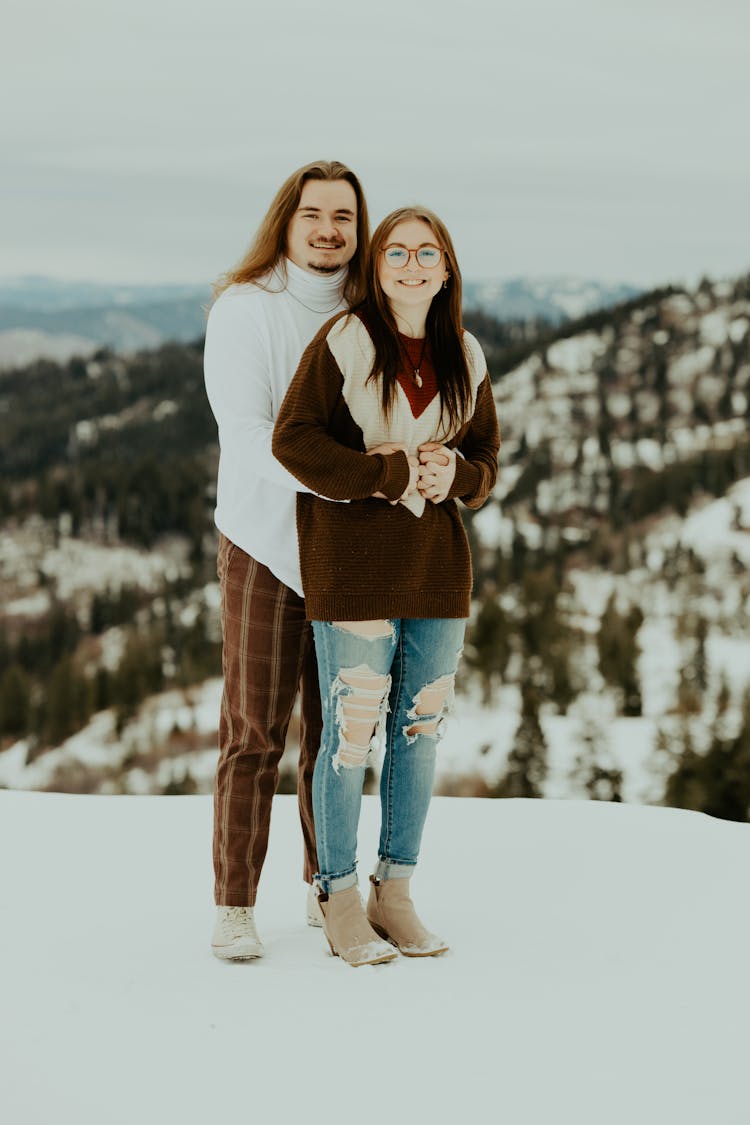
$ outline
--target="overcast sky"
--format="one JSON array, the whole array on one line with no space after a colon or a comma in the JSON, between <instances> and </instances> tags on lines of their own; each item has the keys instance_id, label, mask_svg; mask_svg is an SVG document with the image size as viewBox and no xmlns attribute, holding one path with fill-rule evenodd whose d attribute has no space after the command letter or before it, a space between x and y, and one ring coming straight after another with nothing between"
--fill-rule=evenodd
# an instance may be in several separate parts
<instances>
[{"instance_id":1,"label":"overcast sky","mask_svg":"<svg viewBox=\"0 0 750 1125\"><path fill-rule=\"evenodd\" d=\"M418 200L438 211L453 232L465 278L568 275L645 284L750 270L749 5L746 0L457 0L383 0L365 5L352 0L202 0L37 0L5 0L0 56L0 276L34 273L79 279L206 282L239 258L280 182L297 166L317 158L343 160L362 176L374 222L394 207Z\"/></svg>"}]
</instances>

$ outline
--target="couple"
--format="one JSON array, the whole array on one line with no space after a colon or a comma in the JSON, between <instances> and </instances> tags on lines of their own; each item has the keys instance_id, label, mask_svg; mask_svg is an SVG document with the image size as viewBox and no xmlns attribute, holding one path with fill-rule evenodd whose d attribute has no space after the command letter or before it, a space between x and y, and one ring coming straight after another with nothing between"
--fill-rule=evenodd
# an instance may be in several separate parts
<instances>
[{"instance_id":1,"label":"couple","mask_svg":"<svg viewBox=\"0 0 750 1125\"><path fill-rule=\"evenodd\" d=\"M430 800L442 715L449 704L470 603L472 563L454 497L471 507L481 506L495 482L499 439L492 390L480 346L461 323L461 280L450 236L440 219L422 207L405 207L384 218L369 243L366 203L357 176L338 162L320 162L300 168L280 188L244 261L222 279L207 325L205 360L206 391L218 425L221 450L215 520L220 533L218 568L222 599L224 689L220 720L220 755L215 784L214 859L217 916L211 949L221 959L242 960L263 955L252 912L266 851L271 809L288 724L298 689L302 695L298 795L305 850L309 922L323 925L332 952L356 967L404 956L434 956L449 947L422 926L408 893ZM357 832L366 760L371 749L385 749L380 785L382 812L380 843L366 911L358 892L356 866Z\"/></svg>"}]
</instances>

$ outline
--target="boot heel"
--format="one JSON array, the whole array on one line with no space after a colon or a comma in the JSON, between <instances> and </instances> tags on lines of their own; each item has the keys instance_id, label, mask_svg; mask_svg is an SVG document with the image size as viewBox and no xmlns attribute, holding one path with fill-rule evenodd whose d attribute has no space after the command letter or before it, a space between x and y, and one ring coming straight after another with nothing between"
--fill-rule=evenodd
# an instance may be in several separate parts
<instances>
[{"instance_id":1,"label":"boot heel","mask_svg":"<svg viewBox=\"0 0 750 1125\"><path fill-rule=\"evenodd\" d=\"M354 967L377 964L395 959L398 953L380 939L367 920L357 887L354 885L341 891L333 893L323 901L324 933L332 955Z\"/></svg>"},{"instance_id":2,"label":"boot heel","mask_svg":"<svg viewBox=\"0 0 750 1125\"><path fill-rule=\"evenodd\" d=\"M371 921L369 923L380 938L388 942L392 945L396 944L385 929L384 929L379 925Z\"/></svg>"}]
</instances>

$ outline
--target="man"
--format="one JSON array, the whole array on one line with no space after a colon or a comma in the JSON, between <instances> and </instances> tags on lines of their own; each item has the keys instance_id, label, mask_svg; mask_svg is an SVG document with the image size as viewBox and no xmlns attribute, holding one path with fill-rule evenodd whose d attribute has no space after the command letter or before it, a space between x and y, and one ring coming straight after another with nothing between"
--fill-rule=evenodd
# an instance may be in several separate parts
<instances>
[{"instance_id":1,"label":"man","mask_svg":"<svg viewBox=\"0 0 750 1125\"><path fill-rule=\"evenodd\" d=\"M311 630L305 619L296 534L296 492L304 489L271 455L273 423L305 347L328 318L362 296L369 229L365 199L357 177L339 162L319 162L299 168L279 189L244 260L221 280L207 326L204 367L207 393L219 430L220 453L215 521L220 534L217 568L221 587L224 685L219 730L220 754L215 783L213 849L217 914L211 949L219 959L242 960L262 956L264 950L255 927L253 907L267 847L272 802L288 725L298 689L302 692L298 797L304 842L304 877L309 885L317 868L311 789L322 724L316 663ZM308 921L316 924L314 898L308 893Z\"/></svg>"}]
</instances>

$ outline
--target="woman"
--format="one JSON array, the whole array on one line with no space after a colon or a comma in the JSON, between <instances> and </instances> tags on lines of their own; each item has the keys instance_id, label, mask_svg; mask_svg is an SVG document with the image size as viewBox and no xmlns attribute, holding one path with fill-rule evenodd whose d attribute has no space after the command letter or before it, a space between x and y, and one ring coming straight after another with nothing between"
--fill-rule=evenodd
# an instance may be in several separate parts
<instances>
[{"instance_id":1,"label":"woman","mask_svg":"<svg viewBox=\"0 0 750 1125\"><path fill-rule=\"evenodd\" d=\"M454 498L476 509L485 501L496 479L499 435L491 386L479 343L461 328L461 279L450 235L438 217L424 208L401 208L385 218L372 237L367 294L362 304L328 322L308 346L277 418L272 449L277 459L313 492L297 496L297 521L306 612L313 624L325 725L313 780L313 802L320 872L315 877L330 950L355 966L394 958L393 944L407 957L442 954L449 946L422 927L409 896L409 878L415 867L430 798L442 715L449 704L470 603L471 567L468 544ZM356 846L363 779L369 751L385 747L380 789L382 814L379 854L365 914L357 889Z\"/></svg>"}]
</instances>

